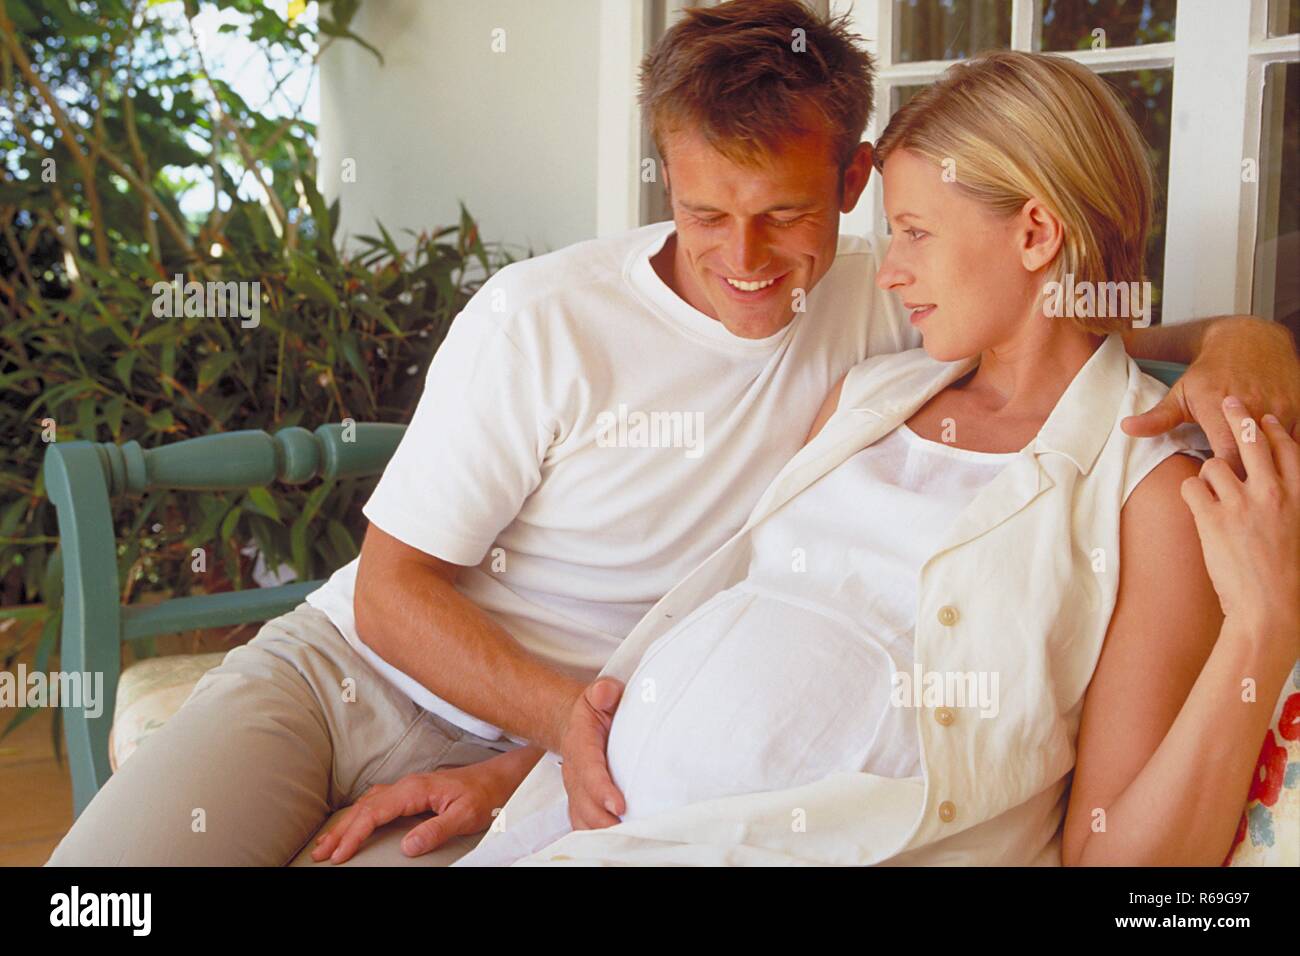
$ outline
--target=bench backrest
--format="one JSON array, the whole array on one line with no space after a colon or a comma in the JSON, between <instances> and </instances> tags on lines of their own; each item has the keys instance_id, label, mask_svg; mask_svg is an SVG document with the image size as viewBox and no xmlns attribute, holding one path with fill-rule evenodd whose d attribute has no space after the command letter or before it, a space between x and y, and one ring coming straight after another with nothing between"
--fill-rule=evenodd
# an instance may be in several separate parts
<instances>
[{"instance_id":1,"label":"bench backrest","mask_svg":"<svg viewBox=\"0 0 1300 956\"><path fill-rule=\"evenodd\" d=\"M64 710L64 726L74 791L74 812L79 813L109 777L108 744L119 677L121 643L186 630L266 621L291 610L323 582L311 581L209 595L179 597L148 606L122 605L110 500L123 495L139 495L158 490L202 491L239 490L279 483L300 484L318 478L328 481L381 474L404 433L404 424L323 424L313 432L301 427L284 428L274 434L249 430L203 436L147 450L134 441L119 444L76 441L51 444L43 461L44 483L58 517L63 584L62 593L61 670L104 674L104 707L97 718L71 707Z\"/></svg>"}]
</instances>

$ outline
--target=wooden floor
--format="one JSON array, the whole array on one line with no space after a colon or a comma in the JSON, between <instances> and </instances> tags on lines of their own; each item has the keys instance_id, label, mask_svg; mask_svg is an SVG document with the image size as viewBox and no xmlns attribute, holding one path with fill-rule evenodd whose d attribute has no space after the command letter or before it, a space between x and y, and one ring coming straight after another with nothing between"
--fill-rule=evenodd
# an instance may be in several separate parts
<instances>
[{"instance_id":1,"label":"wooden floor","mask_svg":"<svg viewBox=\"0 0 1300 956\"><path fill-rule=\"evenodd\" d=\"M44 708L0 742L0 866L39 866L43 864L72 823L71 781L66 759L60 764L56 762L51 739L54 710ZM0 712L0 728L7 725L13 711Z\"/></svg>"}]
</instances>

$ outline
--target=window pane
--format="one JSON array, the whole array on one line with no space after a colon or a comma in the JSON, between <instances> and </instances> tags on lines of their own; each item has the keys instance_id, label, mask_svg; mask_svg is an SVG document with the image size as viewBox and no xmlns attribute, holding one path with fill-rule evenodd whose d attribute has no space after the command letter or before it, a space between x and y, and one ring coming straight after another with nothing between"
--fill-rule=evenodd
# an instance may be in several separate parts
<instances>
[{"instance_id":1,"label":"window pane","mask_svg":"<svg viewBox=\"0 0 1300 956\"><path fill-rule=\"evenodd\" d=\"M1300 64L1273 63L1266 68L1261 131L1261 153L1258 164L1259 201L1252 312L1282 322L1300 338L1300 227L1300 90Z\"/></svg>"},{"instance_id":2,"label":"window pane","mask_svg":"<svg viewBox=\"0 0 1300 956\"><path fill-rule=\"evenodd\" d=\"M1042 0L1041 49L1047 51L1090 49L1097 45L1112 48L1139 45L1173 40L1176 0ZM1094 37L1094 30L1103 31Z\"/></svg>"},{"instance_id":3,"label":"window pane","mask_svg":"<svg viewBox=\"0 0 1300 956\"><path fill-rule=\"evenodd\" d=\"M1010 49L1011 3L1006 0L894 0L894 62L962 59L988 49Z\"/></svg>"},{"instance_id":4,"label":"window pane","mask_svg":"<svg viewBox=\"0 0 1300 956\"><path fill-rule=\"evenodd\" d=\"M1300 32L1300 0L1270 0L1269 7L1269 36L1281 36Z\"/></svg>"},{"instance_id":5,"label":"window pane","mask_svg":"<svg viewBox=\"0 0 1300 956\"><path fill-rule=\"evenodd\" d=\"M890 88L890 115L896 112L926 86L924 85L912 85L908 86L894 86Z\"/></svg>"},{"instance_id":6,"label":"window pane","mask_svg":"<svg viewBox=\"0 0 1300 956\"><path fill-rule=\"evenodd\" d=\"M1147 277L1152 282L1152 324L1159 324L1161 312L1171 119L1172 87L1172 70L1138 70L1100 74L1119 94L1148 146L1154 176L1154 210L1145 261Z\"/></svg>"}]
</instances>

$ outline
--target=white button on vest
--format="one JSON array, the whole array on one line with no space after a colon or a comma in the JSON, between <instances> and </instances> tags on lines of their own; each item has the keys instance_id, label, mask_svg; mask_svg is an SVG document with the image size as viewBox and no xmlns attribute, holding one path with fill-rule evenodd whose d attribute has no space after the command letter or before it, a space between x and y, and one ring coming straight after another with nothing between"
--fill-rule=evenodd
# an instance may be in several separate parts
<instances>
[{"instance_id":1,"label":"white button on vest","mask_svg":"<svg viewBox=\"0 0 1300 956\"><path fill-rule=\"evenodd\" d=\"M955 818L956 812L956 808L954 803L950 801L942 801L938 807L938 816L944 822L952 822Z\"/></svg>"},{"instance_id":2,"label":"white button on vest","mask_svg":"<svg viewBox=\"0 0 1300 956\"><path fill-rule=\"evenodd\" d=\"M938 619L941 624L945 626L953 626L957 621L959 617L958 611L954 606L946 605L939 609L938 615Z\"/></svg>"}]
</instances>

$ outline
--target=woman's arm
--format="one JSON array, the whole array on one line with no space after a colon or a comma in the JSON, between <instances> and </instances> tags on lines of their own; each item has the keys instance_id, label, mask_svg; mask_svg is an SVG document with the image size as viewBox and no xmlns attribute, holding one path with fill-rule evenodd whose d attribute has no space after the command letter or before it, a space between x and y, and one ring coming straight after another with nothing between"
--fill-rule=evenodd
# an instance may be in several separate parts
<instances>
[{"instance_id":1,"label":"woman's arm","mask_svg":"<svg viewBox=\"0 0 1300 956\"><path fill-rule=\"evenodd\" d=\"M1158 466L1132 493L1121 516L1121 557L1119 598L1096 673L1085 698L1073 787L1066 818L1062 855L1064 865L1218 865L1230 849L1262 740L1286 675L1297 657L1300 614L1300 451L1279 426L1264 426L1291 445L1279 449L1290 465L1276 472L1266 443L1241 443L1250 478L1242 485L1222 460L1207 462L1199 478L1191 460L1177 455ZM1195 498L1206 475L1214 476L1214 490L1200 488L1212 502ZM1228 414L1240 438L1242 412ZM1232 513L1204 511L1220 507L1219 489Z\"/></svg>"}]
</instances>

